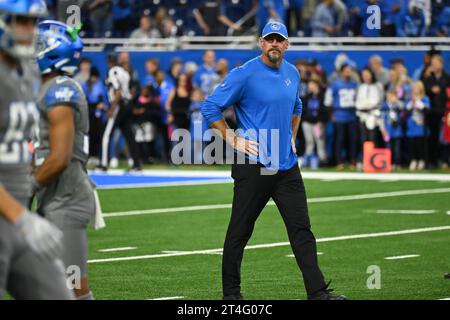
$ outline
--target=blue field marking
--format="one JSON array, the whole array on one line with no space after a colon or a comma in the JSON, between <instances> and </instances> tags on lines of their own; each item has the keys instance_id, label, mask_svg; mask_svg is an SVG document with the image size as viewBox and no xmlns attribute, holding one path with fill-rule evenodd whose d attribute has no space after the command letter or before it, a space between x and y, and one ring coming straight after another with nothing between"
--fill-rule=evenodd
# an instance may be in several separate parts
<instances>
[{"instance_id":1,"label":"blue field marking","mask_svg":"<svg viewBox=\"0 0 450 320\"><path fill-rule=\"evenodd\" d=\"M169 175L141 173L136 174L122 173L107 173L109 174L92 172L88 175L96 183L98 189L134 188L145 187L171 186L184 185L208 184L221 183L228 183L233 181L230 177L210 175L212 176L198 175L200 176L191 175L187 176L182 174L176 175L171 174Z\"/></svg>"}]
</instances>

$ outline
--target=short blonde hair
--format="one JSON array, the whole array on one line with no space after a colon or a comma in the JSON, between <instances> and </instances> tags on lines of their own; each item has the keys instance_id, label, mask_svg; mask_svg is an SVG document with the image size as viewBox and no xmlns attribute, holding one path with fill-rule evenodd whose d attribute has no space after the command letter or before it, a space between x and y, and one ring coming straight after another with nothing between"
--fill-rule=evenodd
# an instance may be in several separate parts
<instances>
[{"instance_id":1,"label":"short blonde hair","mask_svg":"<svg viewBox=\"0 0 450 320\"><path fill-rule=\"evenodd\" d=\"M420 92L420 94L423 98L425 95L425 87L423 82L419 80L420 81L414 81L413 83L413 87L417 87Z\"/></svg>"}]
</instances>

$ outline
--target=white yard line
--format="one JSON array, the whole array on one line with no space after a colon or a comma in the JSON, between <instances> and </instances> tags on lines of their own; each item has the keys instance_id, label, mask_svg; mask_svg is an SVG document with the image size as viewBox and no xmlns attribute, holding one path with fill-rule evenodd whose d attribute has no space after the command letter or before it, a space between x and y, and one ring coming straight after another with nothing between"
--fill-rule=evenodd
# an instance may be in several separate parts
<instances>
[{"instance_id":1,"label":"white yard line","mask_svg":"<svg viewBox=\"0 0 450 320\"><path fill-rule=\"evenodd\" d=\"M383 209L379 209L377 210L368 210L368 212L373 212L381 214L404 214L421 215L425 215L432 214L437 212L437 210L399 210Z\"/></svg>"},{"instance_id":2,"label":"white yard line","mask_svg":"<svg viewBox=\"0 0 450 320\"><path fill-rule=\"evenodd\" d=\"M450 230L450 225L442 226L402 230L383 232L351 235L323 238L317 239L317 242L325 242L356 239L373 238L391 236L410 234L439 231ZM178 251L171 253L154 254L148 255L124 257L115 258L97 259L89 260L88 263L98 263L122 261L141 260L160 258L189 255L206 254L220 253L224 250L221 248L217 249L213 249L189 251ZM276 243L261 244L246 246L246 250L287 246L291 244L288 242L280 242Z\"/></svg>"},{"instance_id":3,"label":"white yard line","mask_svg":"<svg viewBox=\"0 0 450 320\"><path fill-rule=\"evenodd\" d=\"M295 255L293 254L288 254L290 255L286 255L286 257L291 258L295 258ZM323 252L317 252L317 254L318 256L323 255Z\"/></svg>"},{"instance_id":4,"label":"white yard line","mask_svg":"<svg viewBox=\"0 0 450 320\"><path fill-rule=\"evenodd\" d=\"M352 195L310 198L307 203L314 203L331 202L344 201L359 200L379 198L416 195L425 194L446 193L450 193L450 188L438 188L434 189L430 189L408 190L388 192ZM102 215L106 218L125 216L148 215L153 214L168 213L181 212L209 210L208 211L219 209L230 209L232 204L218 204L216 205L203 205L167 208L152 209L105 213ZM272 200L266 205L271 206L276 205Z\"/></svg>"},{"instance_id":5,"label":"white yard line","mask_svg":"<svg viewBox=\"0 0 450 320\"><path fill-rule=\"evenodd\" d=\"M178 253L183 253L188 252L190 251L177 251L163 250L165 251L161 251L161 253L169 254ZM203 252L201 253L200 254L220 255L223 255L223 252Z\"/></svg>"},{"instance_id":6,"label":"white yard line","mask_svg":"<svg viewBox=\"0 0 450 320\"><path fill-rule=\"evenodd\" d=\"M99 252L108 252L125 251L134 250L138 248L136 247L117 247L119 248L115 248L101 249L97 251Z\"/></svg>"},{"instance_id":7,"label":"white yard line","mask_svg":"<svg viewBox=\"0 0 450 320\"><path fill-rule=\"evenodd\" d=\"M388 257L383 258L386 260L396 260L412 258L418 257L421 255L417 254L411 254L409 255L394 256Z\"/></svg>"},{"instance_id":8,"label":"white yard line","mask_svg":"<svg viewBox=\"0 0 450 320\"><path fill-rule=\"evenodd\" d=\"M170 300L174 300L186 298L183 296L175 296L173 297L163 297L159 298L147 299L148 300L155 300L159 301Z\"/></svg>"}]
</instances>

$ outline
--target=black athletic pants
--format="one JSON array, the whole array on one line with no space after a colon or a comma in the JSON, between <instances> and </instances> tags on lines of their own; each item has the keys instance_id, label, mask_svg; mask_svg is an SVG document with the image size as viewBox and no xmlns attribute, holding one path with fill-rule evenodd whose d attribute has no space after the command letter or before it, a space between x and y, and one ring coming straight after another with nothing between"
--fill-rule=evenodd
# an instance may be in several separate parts
<instances>
[{"instance_id":1,"label":"black athletic pants","mask_svg":"<svg viewBox=\"0 0 450 320\"><path fill-rule=\"evenodd\" d=\"M270 198L274 200L280 212L286 227L293 252L303 275L306 290L309 296L327 287L318 265L316 243L315 238L311 230L305 190L300 172L296 163L290 170L279 171L274 175L261 175L261 164L234 164L232 168L232 176L234 180L234 193L231 220L229 224L224 246L222 271L223 289L224 296L238 294L240 290L240 267L245 247L252 234L255 222Z\"/></svg>"}]
</instances>

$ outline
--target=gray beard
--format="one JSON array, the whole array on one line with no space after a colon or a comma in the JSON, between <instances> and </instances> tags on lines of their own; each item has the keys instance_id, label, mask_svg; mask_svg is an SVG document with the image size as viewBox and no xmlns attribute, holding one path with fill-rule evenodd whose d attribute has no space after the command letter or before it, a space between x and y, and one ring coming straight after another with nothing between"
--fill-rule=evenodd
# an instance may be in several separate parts
<instances>
[{"instance_id":1,"label":"gray beard","mask_svg":"<svg viewBox=\"0 0 450 320\"><path fill-rule=\"evenodd\" d=\"M277 56L271 56L269 52L268 52L266 56L267 56L268 60L273 64L277 64L281 58L281 56L275 57Z\"/></svg>"}]
</instances>

